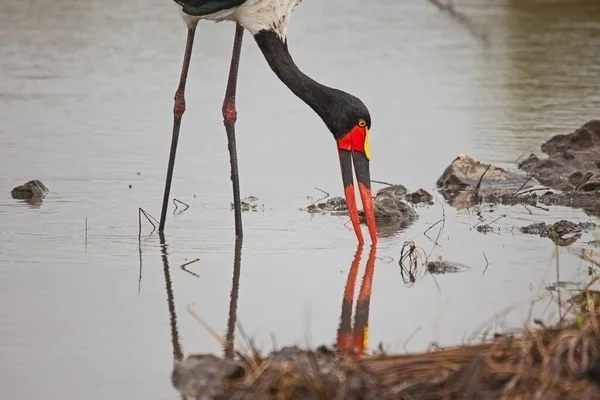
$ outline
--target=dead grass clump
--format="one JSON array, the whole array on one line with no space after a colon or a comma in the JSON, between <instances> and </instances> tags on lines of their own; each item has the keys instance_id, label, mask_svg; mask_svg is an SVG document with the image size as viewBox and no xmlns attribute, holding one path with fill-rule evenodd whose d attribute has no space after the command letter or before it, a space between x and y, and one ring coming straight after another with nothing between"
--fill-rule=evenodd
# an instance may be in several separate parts
<instances>
[{"instance_id":1,"label":"dead grass clump","mask_svg":"<svg viewBox=\"0 0 600 400\"><path fill-rule=\"evenodd\" d=\"M523 331L519 337L499 336L485 343L452 347L417 354L395 355L382 354L358 359L322 348L312 352L289 346L264 358L255 353L251 356L238 355L238 361L223 360L215 357L209 358L213 366L203 365L198 368L198 356L191 356L174 367L173 384L187 398L209 399L378 399L383 398L408 399L600 399L600 329L596 311L592 314L580 315L571 322L552 327L541 326Z\"/></svg>"}]
</instances>

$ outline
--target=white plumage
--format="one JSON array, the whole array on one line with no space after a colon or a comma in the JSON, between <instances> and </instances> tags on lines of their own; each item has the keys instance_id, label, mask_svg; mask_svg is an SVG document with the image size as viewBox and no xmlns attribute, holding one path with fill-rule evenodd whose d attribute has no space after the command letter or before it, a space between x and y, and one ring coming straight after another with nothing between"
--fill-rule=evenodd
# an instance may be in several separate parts
<instances>
[{"instance_id":1,"label":"white plumage","mask_svg":"<svg viewBox=\"0 0 600 400\"><path fill-rule=\"evenodd\" d=\"M229 21L236 21L250 33L254 35L262 30L273 30L283 41L286 37L287 33L287 28L291 18L292 10L303 0L248 0L240 6L234 8L220 11L200 17L187 15L180 10L182 18L189 28L196 26L200 20L208 20L216 22Z\"/></svg>"}]
</instances>

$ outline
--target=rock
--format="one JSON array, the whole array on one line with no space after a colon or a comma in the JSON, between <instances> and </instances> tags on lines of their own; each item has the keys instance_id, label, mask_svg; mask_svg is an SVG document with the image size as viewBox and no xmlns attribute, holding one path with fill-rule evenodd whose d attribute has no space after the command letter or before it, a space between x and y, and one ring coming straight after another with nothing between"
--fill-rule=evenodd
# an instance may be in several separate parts
<instances>
[{"instance_id":1,"label":"rock","mask_svg":"<svg viewBox=\"0 0 600 400\"><path fill-rule=\"evenodd\" d=\"M171 382L174 388L187 398L196 399L214 399L225 398L226 393L230 390L230 385L236 380L245 377L245 369L239 364L229 360L221 359L213 355L208 355L200 354L198 355L190 355L184 360L175 365L171 377Z\"/></svg>"},{"instance_id":2,"label":"rock","mask_svg":"<svg viewBox=\"0 0 600 400\"><path fill-rule=\"evenodd\" d=\"M529 158L518 164L519 168L532 174L541 183L557 190L568 191L597 191L600 187L600 120L591 120L572 133L556 135L541 145L541 151L549 156L542 160L532 153Z\"/></svg>"},{"instance_id":3,"label":"rock","mask_svg":"<svg viewBox=\"0 0 600 400\"><path fill-rule=\"evenodd\" d=\"M24 200L28 203L33 204L40 204L45 196L49 190L41 181L37 180L31 180L22 185L16 187L11 191L11 195L13 199Z\"/></svg>"},{"instance_id":4,"label":"rock","mask_svg":"<svg viewBox=\"0 0 600 400\"><path fill-rule=\"evenodd\" d=\"M254 196L248 196L248 197L240 199L240 207L242 212L247 212L251 211L256 212L259 208L259 204L255 203L260 199ZM234 203L232 202L231 201L230 206L231 210L234 210ZM264 210L264 204L260 207Z\"/></svg>"},{"instance_id":5,"label":"rock","mask_svg":"<svg viewBox=\"0 0 600 400\"><path fill-rule=\"evenodd\" d=\"M330 393L345 392L344 399L352 400L378 398L374 396L375 392L364 373L351 362L344 363L339 355L333 351L325 350L321 347L315 351L303 351L296 347L286 347L278 351L274 351L264 363L264 367L258 375L251 375L257 371L256 365L249 366L242 361L232 361L220 359L212 355L191 355L175 365L171 377L172 386L186 399L203 400L215 399L222 400L230 400L252 398L296 398L305 400L328 398L323 392L324 387ZM313 382L319 382L318 386ZM247 374L249 379L245 380Z\"/></svg>"},{"instance_id":6,"label":"rock","mask_svg":"<svg viewBox=\"0 0 600 400\"><path fill-rule=\"evenodd\" d=\"M583 233L595 229L596 225L588 222L584 222L577 224L573 222L565 220L561 220L551 225L549 225L543 222L531 224L527 226L518 228L521 233L537 235L541 237L547 237L560 246L569 246L579 239Z\"/></svg>"},{"instance_id":7,"label":"rock","mask_svg":"<svg viewBox=\"0 0 600 400\"><path fill-rule=\"evenodd\" d=\"M398 231L407 227L411 224L418 218L418 214L403 200L409 191L402 185L392 185L379 190L376 195L373 201L373 205L377 228L378 235L382 237L395 235ZM348 215L347 205L345 199L341 197L333 197L324 202L316 204L311 204L305 209L310 213L322 213L326 212L335 215ZM423 200L432 199L431 195L422 189L410 194L420 201ZM363 210L358 210L360 223L366 223Z\"/></svg>"},{"instance_id":8,"label":"rock","mask_svg":"<svg viewBox=\"0 0 600 400\"><path fill-rule=\"evenodd\" d=\"M462 191L470 188L475 189L481 180L480 190L484 190L488 188L511 187L519 188L529 178L520 172L511 172L499 167L483 163L467 155L461 155L455 159L446 169L437 181L437 186L443 191ZM537 182L530 180L524 188L534 186Z\"/></svg>"},{"instance_id":9,"label":"rock","mask_svg":"<svg viewBox=\"0 0 600 400\"><path fill-rule=\"evenodd\" d=\"M394 185L382 189L378 191L373 201L374 214L378 224L387 222L410 221L418 218L418 214L406 203L404 201L404 196L407 192L407 189L402 185ZM364 218L364 213L361 209L359 212L359 217Z\"/></svg>"},{"instance_id":10,"label":"rock","mask_svg":"<svg viewBox=\"0 0 600 400\"><path fill-rule=\"evenodd\" d=\"M334 197L329 199L325 203L312 204L307 207L307 211L310 213L331 212L347 212L347 207L345 199L341 197Z\"/></svg>"}]
</instances>

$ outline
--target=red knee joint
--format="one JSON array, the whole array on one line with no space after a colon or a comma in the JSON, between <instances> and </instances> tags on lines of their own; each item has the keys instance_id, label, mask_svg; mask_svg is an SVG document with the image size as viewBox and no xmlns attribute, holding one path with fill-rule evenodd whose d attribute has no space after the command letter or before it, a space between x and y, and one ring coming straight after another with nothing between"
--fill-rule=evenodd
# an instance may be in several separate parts
<instances>
[{"instance_id":1,"label":"red knee joint","mask_svg":"<svg viewBox=\"0 0 600 400\"><path fill-rule=\"evenodd\" d=\"M175 117L180 118L184 113L186 109L186 103L184 95L184 92L181 90L177 90L174 99L175 101L173 110Z\"/></svg>"},{"instance_id":2,"label":"red knee joint","mask_svg":"<svg viewBox=\"0 0 600 400\"><path fill-rule=\"evenodd\" d=\"M224 123L228 124L232 124L236 122L237 118L237 113L235 103L235 97L227 97L224 101L222 110L224 121Z\"/></svg>"}]
</instances>

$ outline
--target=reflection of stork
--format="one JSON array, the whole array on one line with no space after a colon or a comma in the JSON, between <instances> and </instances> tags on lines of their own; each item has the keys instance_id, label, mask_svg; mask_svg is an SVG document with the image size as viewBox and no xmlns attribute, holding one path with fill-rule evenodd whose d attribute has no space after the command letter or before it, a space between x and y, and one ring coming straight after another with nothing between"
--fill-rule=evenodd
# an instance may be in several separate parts
<instances>
[{"instance_id":1,"label":"reflection of stork","mask_svg":"<svg viewBox=\"0 0 600 400\"><path fill-rule=\"evenodd\" d=\"M241 260L242 238L236 238L235 243L232 284L228 317L226 337L223 342L225 358L232 358L233 354L234 330L237 317L237 310L239 286L241 267ZM167 294L167 300L170 319L171 337L174 364L184 359L177 326L177 317L175 309L174 298L168 258L167 247L163 233L159 232L161 248L161 254Z\"/></svg>"},{"instance_id":2,"label":"reflection of stork","mask_svg":"<svg viewBox=\"0 0 600 400\"><path fill-rule=\"evenodd\" d=\"M359 245L356 252L349 271L343 297L340 325L338 329L337 342L337 347L340 352L348 352L356 356L362 356L368 344L368 322L371 291L375 265L376 255L376 247L372 244L369 254L363 279L356 306L354 328L351 321L352 307L355 285L362 253L362 246Z\"/></svg>"},{"instance_id":3,"label":"reflection of stork","mask_svg":"<svg viewBox=\"0 0 600 400\"><path fill-rule=\"evenodd\" d=\"M165 284L167 292L167 299L170 318L171 336L174 363L183 360L183 353L180 342L177 326L177 319L174 302L174 299L170 274L170 269L167 252L167 248L163 232L159 232L161 249L161 255L165 280Z\"/></svg>"},{"instance_id":4,"label":"reflection of stork","mask_svg":"<svg viewBox=\"0 0 600 400\"><path fill-rule=\"evenodd\" d=\"M234 339L234 333L237 316L237 307L240 275L241 271L241 260L242 238L236 236L235 244L233 270L232 287L231 287L229 311L228 318L226 338L225 339L224 352L225 358L233 359Z\"/></svg>"}]
</instances>

